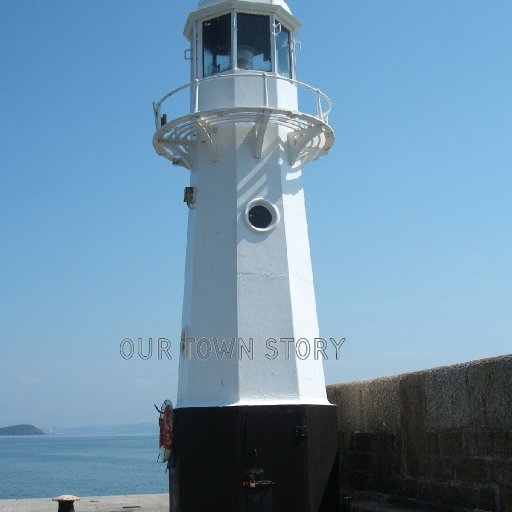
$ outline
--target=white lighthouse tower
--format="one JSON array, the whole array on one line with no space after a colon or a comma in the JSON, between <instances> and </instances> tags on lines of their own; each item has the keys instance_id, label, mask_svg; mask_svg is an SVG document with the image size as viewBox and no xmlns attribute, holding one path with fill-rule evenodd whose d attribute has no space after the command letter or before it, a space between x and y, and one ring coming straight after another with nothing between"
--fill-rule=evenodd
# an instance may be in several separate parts
<instances>
[{"instance_id":1,"label":"white lighthouse tower","mask_svg":"<svg viewBox=\"0 0 512 512\"><path fill-rule=\"evenodd\" d=\"M201 0L198 9L189 15L184 34L190 42L191 82L169 93L154 106L157 130L153 142L156 152L190 171L190 185L184 192L189 211L178 396L175 414L175 467L172 472L172 509L182 512L210 511L289 512L337 510L336 409L327 402L319 338L301 170L308 162L327 154L335 139L327 120L332 102L319 90L296 80L294 37L300 25L283 0ZM190 93L190 112L177 112L178 96ZM299 98L309 95L312 111L301 111Z\"/></svg>"}]
</instances>

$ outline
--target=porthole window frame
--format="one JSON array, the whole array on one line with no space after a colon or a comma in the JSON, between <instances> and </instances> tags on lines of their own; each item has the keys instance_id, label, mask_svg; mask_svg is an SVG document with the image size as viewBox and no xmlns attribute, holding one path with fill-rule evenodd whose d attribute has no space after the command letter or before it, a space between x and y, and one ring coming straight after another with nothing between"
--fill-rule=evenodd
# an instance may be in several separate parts
<instances>
[{"instance_id":1,"label":"porthole window frame","mask_svg":"<svg viewBox=\"0 0 512 512\"><path fill-rule=\"evenodd\" d=\"M278 208L273 204L267 200L262 198L257 198L250 201L246 206L244 214L245 224L254 232L264 234L273 231L280 222L280 214ZM272 217L272 221L268 227L264 228L259 228L251 224L249 217L249 211L256 206L261 206L269 210Z\"/></svg>"}]
</instances>

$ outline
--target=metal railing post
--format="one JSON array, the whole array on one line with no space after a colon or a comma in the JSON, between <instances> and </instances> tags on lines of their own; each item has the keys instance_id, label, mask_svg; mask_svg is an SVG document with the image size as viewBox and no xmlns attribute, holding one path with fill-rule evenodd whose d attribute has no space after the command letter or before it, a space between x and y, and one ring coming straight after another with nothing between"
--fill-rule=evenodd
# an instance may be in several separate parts
<instances>
[{"instance_id":1,"label":"metal railing post","mask_svg":"<svg viewBox=\"0 0 512 512\"><path fill-rule=\"evenodd\" d=\"M161 127L159 125L160 117L160 104L158 103L153 102L153 106L155 121L155 126L157 130Z\"/></svg>"},{"instance_id":2,"label":"metal railing post","mask_svg":"<svg viewBox=\"0 0 512 512\"><path fill-rule=\"evenodd\" d=\"M268 107L268 87L267 74L265 73L263 73L264 83L264 97L265 107Z\"/></svg>"},{"instance_id":3,"label":"metal railing post","mask_svg":"<svg viewBox=\"0 0 512 512\"><path fill-rule=\"evenodd\" d=\"M323 116L323 114L321 102L321 98L320 94L321 94L319 89L316 89L317 110L318 118L318 119L322 120Z\"/></svg>"},{"instance_id":4,"label":"metal railing post","mask_svg":"<svg viewBox=\"0 0 512 512\"><path fill-rule=\"evenodd\" d=\"M199 110L199 81L198 79L194 79L194 113L197 113Z\"/></svg>"}]
</instances>

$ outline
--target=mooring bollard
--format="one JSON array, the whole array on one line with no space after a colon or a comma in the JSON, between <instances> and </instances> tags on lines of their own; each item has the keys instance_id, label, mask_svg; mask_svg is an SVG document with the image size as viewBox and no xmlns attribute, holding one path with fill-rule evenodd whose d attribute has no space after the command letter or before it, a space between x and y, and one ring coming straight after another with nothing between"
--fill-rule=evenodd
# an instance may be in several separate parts
<instances>
[{"instance_id":1,"label":"mooring bollard","mask_svg":"<svg viewBox=\"0 0 512 512\"><path fill-rule=\"evenodd\" d=\"M59 504L58 508L58 512L75 512L74 506L74 502L80 500L80 498L76 496L70 495L62 495L52 499L52 501L57 501Z\"/></svg>"}]
</instances>

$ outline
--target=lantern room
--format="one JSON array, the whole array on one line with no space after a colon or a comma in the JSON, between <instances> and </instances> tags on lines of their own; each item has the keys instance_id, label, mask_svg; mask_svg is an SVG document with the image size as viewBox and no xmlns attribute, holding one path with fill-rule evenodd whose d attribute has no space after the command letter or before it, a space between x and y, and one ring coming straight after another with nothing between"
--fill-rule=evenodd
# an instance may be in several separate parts
<instances>
[{"instance_id":1,"label":"lantern room","mask_svg":"<svg viewBox=\"0 0 512 512\"><path fill-rule=\"evenodd\" d=\"M191 45L184 54L191 64L191 82L170 92L153 105L156 129L153 143L157 152L177 165L193 170L199 166L200 152L194 150L197 141L207 150L212 161L217 163L222 149L222 129L235 124L240 135L243 130L252 130L248 140L254 157L260 159L271 139L278 133L281 142L286 145L290 166L299 161L303 164L326 154L334 142L334 134L327 121L332 105L330 99L318 89L297 80L295 69L295 38L301 24L291 12L284 0L201 0L197 9L190 13L183 33ZM190 90L190 111L185 115L179 115L178 101L173 102L181 92Z\"/></svg>"},{"instance_id":2,"label":"lantern room","mask_svg":"<svg viewBox=\"0 0 512 512\"><path fill-rule=\"evenodd\" d=\"M185 28L185 35L191 43L190 59L192 64L192 79L208 78L222 73L245 72L250 71L270 73L291 79L295 78L294 63L293 38L300 25L298 21L290 12L285 2L281 0L254 1L230 0L202 0L197 11L191 13Z\"/></svg>"}]
</instances>

